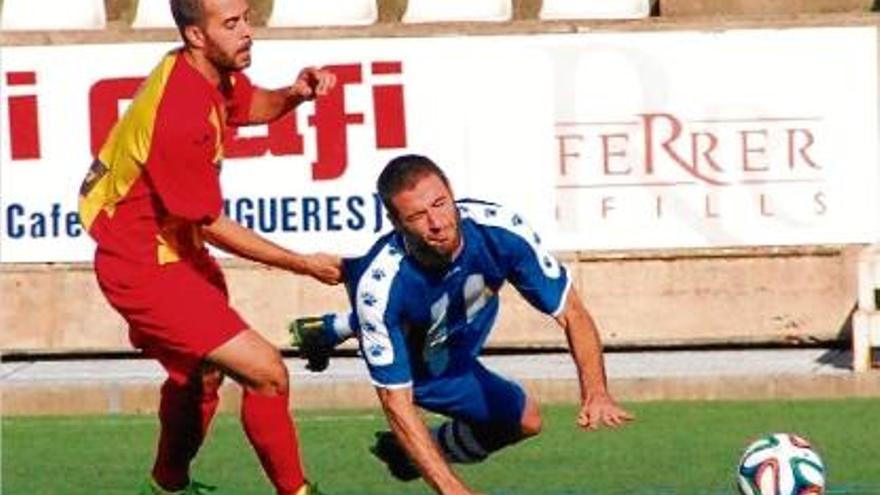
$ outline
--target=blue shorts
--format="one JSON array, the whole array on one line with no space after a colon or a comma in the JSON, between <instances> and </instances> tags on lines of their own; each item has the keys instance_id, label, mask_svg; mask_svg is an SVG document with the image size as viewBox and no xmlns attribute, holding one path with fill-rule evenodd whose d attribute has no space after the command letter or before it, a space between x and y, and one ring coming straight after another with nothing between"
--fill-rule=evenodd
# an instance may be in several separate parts
<instances>
[{"instance_id":1,"label":"blue shorts","mask_svg":"<svg viewBox=\"0 0 880 495\"><path fill-rule=\"evenodd\" d=\"M476 360L473 368L464 374L432 378L422 382L416 381L414 385L415 403L426 410L471 423L488 424L486 423L520 425L526 402L526 394L519 385L487 369Z\"/></svg>"}]
</instances>

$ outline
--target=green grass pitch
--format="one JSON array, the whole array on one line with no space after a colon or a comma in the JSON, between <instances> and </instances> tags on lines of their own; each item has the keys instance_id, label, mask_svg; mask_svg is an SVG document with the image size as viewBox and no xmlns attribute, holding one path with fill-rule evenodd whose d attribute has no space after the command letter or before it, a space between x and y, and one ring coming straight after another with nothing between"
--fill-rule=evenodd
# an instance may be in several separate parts
<instances>
[{"instance_id":1,"label":"green grass pitch","mask_svg":"<svg viewBox=\"0 0 880 495\"><path fill-rule=\"evenodd\" d=\"M696 402L661 402L628 404L638 417L636 422L617 431L581 432L574 426L575 406L544 406L544 432L537 438L505 450L481 464L457 468L475 488L493 495L715 495L734 494L733 473L741 450L755 437L775 431L796 432L812 440L829 469L829 494L880 495L880 398L826 401ZM158 422L153 416L50 418L2 418L2 475L0 492L7 495L61 495L132 494L149 470ZM297 412L300 435L309 474L330 495L431 494L421 481L404 484L394 481L367 451L375 431L385 428L384 420L378 411ZM266 494L271 492L234 415L220 415L194 468L196 478L221 486L223 494Z\"/></svg>"}]
</instances>

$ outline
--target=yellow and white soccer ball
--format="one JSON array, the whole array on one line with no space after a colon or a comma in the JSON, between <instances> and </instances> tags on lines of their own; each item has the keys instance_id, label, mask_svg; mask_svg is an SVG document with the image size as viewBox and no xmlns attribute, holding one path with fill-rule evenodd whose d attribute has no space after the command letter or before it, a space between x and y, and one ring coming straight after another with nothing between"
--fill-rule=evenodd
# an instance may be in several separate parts
<instances>
[{"instance_id":1,"label":"yellow and white soccer ball","mask_svg":"<svg viewBox=\"0 0 880 495\"><path fill-rule=\"evenodd\" d=\"M741 458L737 471L737 483L741 495L821 495L825 493L825 467L820 457L807 440L797 435L789 433L774 433L755 441L746 448Z\"/></svg>"}]
</instances>

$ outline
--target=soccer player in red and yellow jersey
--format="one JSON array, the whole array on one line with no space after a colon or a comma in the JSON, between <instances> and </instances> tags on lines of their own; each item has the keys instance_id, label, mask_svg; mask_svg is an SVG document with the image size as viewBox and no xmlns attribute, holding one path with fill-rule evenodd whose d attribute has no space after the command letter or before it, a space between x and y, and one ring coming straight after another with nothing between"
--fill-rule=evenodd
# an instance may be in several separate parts
<instances>
[{"instance_id":1,"label":"soccer player in red and yellow jersey","mask_svg":"<svg viewBox=\"0 0 880 495\"><path fill-rule=\"evenodd\" d=\"M235 378L244 388L241 412L243 427L277 493L287 495L316 493L304 479L295 427L288 409L288 373L277 349L250 326L229 304L224 276L205 248L205 241L230 253L335 285L341 277L339 258L324 254L300 254L276 245L223 215L219 175L225 126L266 123L280 117L301 103L326 94L336 85L333 73L315 68L304 68L291 86L271 91L254 86L241 70L249 66L252 35L247 0L170 0L171 9L183 40L183 46L167 54L144 82L128 110L112 130L91 167L80 191L80 220L97 243L95 270L99 284L108 301L129 322L131 343L159 361L168 373L159 404L160 434L155 463L142 494L204 494L206 486L190 480L189 467L203 440L218 403L218 390L224 374Z\"/></svg>"}]
</instances>

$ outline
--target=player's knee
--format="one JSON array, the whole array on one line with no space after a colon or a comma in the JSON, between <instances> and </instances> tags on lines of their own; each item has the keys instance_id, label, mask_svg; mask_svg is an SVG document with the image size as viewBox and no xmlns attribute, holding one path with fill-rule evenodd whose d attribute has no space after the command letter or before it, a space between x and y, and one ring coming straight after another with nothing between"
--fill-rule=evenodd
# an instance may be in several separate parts
<instances>
[{"instance_id":1,"label":"player's knee","mask_svg":"<svg viewBox=\"0 0 880 495\"><path fill-rule=\"evenodd\" d=\"M521 422L521 432L524 437L531 437L540 434L543 424L542 418L539 410L536 404L529 402L524 411Z\"/></svg>"},{"instance_id":2,"label":"player's knee","mask_svg":"<svg viewBox=\"0 0 880 495\"><path fill-rule=\"evenodd\" d=\"M216 393L221 386L224 378L224 375L221 370L213 366L207 366L202 369L200 380L201 378L201 390L207 393Z\"/></svg>"},{"instance_id":3,"label":"player's knee","mask_svg":"<svg viewBox=\"0 0 880 495\"><path fill-rule=\"evenodd\" d=\"M289 388L289 378L287 369L279 355L277 358L265 363L256 375L249 386L254 392L263 395L287 395Z\"/></svg>"}]
</instances>

